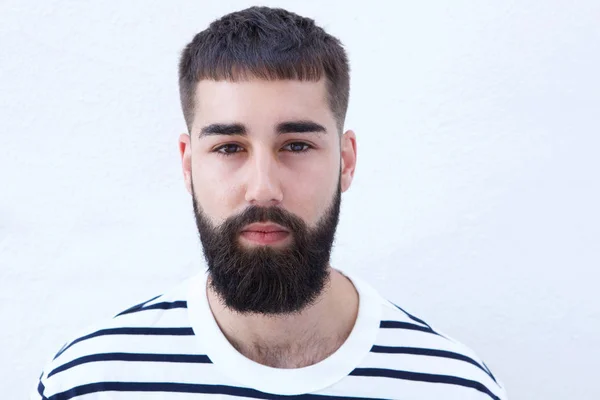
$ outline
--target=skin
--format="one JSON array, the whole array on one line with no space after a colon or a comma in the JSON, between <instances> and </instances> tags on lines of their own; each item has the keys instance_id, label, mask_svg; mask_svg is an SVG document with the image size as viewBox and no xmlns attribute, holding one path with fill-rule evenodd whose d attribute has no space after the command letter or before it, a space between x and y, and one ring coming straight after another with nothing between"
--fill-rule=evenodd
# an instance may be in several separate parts
<instances>
[{"instance_id":1,"label":"skin","mask_svg":"<svg viewBox=\"0 0 600 400\"><path fill-rule=\"evenodd\" d=\"M191 194L192 179L198 203L215 226L251 205L266 207L279 206L303 219L310 227L314 227L332 201L339 178L342 192L348 190L353 179L356 163L356 136L350 129L340 136L336 127L336 122L327 102L325 81L312 82L290 81L268 81L251 79L239 82L202 80L197 84L195 114L190 134L182 134L178 140L186 189ZM272 316L258 315L242 315L226 308L211 288L207 290L210 307L220 328L232 344L245 356L265 365L283 368L294 368L313 364L325 358L336 350L348 336L355 322L358 309L358 295L352 283L335 269L329 267L330 281L316 303L297 314ZM325 127L325 132L295 132L280 134L276 131L278 124L293 121L310 121ZM202 129L213 124L241 124L245 129L246 135L201 134ZM254 246L258 244L239 238L243 246ZM270 245L285 246L287 239ZM228 152L234 155L222 155Z\"/></svg>"}]
</instances>

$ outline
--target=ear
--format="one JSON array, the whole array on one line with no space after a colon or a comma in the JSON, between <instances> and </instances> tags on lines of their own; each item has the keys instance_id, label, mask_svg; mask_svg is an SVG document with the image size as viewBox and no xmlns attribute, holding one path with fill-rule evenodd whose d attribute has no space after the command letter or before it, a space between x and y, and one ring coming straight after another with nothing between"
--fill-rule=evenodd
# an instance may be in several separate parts
<instances>
[{"instance_id":1,"label":"ear","mask_svg":"<svg viewBox=\"0 0 600 400\"><path fill-rule=\"evenodd\" d=\"M341 191L344 192L349 189L352 182L356 165L357 155L357 151L356 138L355 134L352 130L348 130L342 135L340 144L341 148Z\"/></svg>"},{"instance_id":2,"label":"ear","mask_svg":"<svg viewBox=\"0 0 600 400\"><path fill-rule=\"evenodd\" d=\"M178 145L182 163L182 170L184 178L184 182L187 190L192 195L191 170L191 136L186 133L182 133L179 137Z\"/></svg>"}]
</instances>

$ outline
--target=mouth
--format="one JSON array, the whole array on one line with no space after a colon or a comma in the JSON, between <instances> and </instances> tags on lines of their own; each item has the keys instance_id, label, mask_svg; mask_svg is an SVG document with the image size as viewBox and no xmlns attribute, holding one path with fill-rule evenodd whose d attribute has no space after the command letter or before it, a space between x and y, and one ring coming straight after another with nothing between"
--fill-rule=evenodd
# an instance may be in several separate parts
<instances>
[{"instance_id":1,"label":"mouth","mask_svg":"<svg viewBox=\"0 0 600 400\"><path fill-rule=\"evenodd\" d=\"M240 236L244 241L255 244L262 245L270 245L279 243L285 241L290 236L290 232L285 228L279 225L271 223L255 223L247 226L242 229Z\"/></svg>"}]
</instances>

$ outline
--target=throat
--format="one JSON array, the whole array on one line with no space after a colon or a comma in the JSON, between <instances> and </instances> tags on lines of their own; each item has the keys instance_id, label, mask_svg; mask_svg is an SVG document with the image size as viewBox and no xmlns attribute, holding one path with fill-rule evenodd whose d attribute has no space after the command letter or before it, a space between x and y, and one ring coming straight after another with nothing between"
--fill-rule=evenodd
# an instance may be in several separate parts
<instances>
[{"instance_id":1,"label":"throat","mask_svg":"<svg viewBox=\"0 0 600 400\"><path fill-rule=\"evenodd\" d=\"M259 343L255 342L248 345L232 342L236 350L248 358L260 364L275 368L281 368L288 369L305 367L319 363L335 352L344 342L347 336L345 335L333 339L329 338L325 339L313 338L300 342L276 345L277 344Z\"/></svg>"}]
</instances>

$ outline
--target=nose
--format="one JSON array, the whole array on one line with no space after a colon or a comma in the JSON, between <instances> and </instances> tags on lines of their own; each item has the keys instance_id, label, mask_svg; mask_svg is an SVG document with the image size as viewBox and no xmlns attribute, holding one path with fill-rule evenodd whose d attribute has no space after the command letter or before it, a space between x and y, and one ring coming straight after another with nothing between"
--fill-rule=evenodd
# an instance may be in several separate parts
<instances>
[{"instance_id":1,"label":"nose","mask_svg":"<svg viewBox=\"0 0 600 400\"><path fill-rule=\"evenodd\" d=\"M246 189L245 200L252 205L264 207L274 206L280 203L283 199L283 193L279 176L279 172L278 163L274 156L267 151L261 152L256 151L252 158L249 161L248 166L247 185Z\"/></svg>"}]
</instances>

